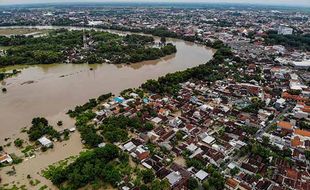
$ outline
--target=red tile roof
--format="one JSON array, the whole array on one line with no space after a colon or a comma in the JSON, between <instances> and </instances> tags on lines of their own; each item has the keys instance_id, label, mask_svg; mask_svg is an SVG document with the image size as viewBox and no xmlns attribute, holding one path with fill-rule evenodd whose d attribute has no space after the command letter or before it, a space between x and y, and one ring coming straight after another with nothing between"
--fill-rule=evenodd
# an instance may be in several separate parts
<instances>
[{"instance_id":1,"label":"red tile roof","mask_svg":"<svg viewBox=\"0 0 310 190\"><path fill-rule=\"evenodd\" d=\"M139 159L139 160L143 160L149 157L150 153L148 152L144 152L142 153L141 153L137 155Z\"/></svg>"},{"instance_id":2,"label":"red tile roof","mask_svg":"<svg viewBox=\"0 0 310 190\"><path fill-rule=\"evenodd\" d=\"M310 131L298 129L296 129L294 133L297 135L303 136L306 137L310 137Z\"/></svg>"},{"instance_id":3,"label":"red tile roof","mask_svg":"<svg viewBox=\"0 0 310 190\"><path fill-rule=\"evenodd\" d=\"M226 184L231 187L235 189L238 185L239 183L239 182L232 178L230 178L226 180Z\"/></svg>"},{"instance_id":4,"label":"red tile roof","mask_svg":"<svg viewBox=\"0 0 310 190\"><path fill-rule=\"evenodd\" d=\"M305 102L303 101L307 101L307 98L304 98L298 95L292 95L287 92L283 92L282 94L282 98L287 99L298 101Z\"/></svg>"},{"instance_id":5,"label":"red tile roof","mask_svg":"<svg viewBox=\"0 0 310 190\"><path fill-rule=\"evenodd\" d=\"M296 170L292 169L290 169L290 168L286 170L287 172L286 176L289 178L296 180L298 179L298 172Z\"/></svg>"},{"instance_id":6,"label":"red tile roof","mask_svg":"<svg viewBox=\"0 0 310 190\"><path fill-rule=\"evenodd\" d=\"M297 136L295 137L291 140L291 144L293 147L297 147L302 145L302 142L301 142L299 137Z\"/></svg>"},{"instance_id":7,"label":"red tile roof","mask_svg":"<svg viewBox=\"0 0 310 190\"><path fill-rule=\"evenodd\" d=\"M293 125L291 123L283 121L279 121L281 122L278 122L277 126L282 128L285 129L293 129Z\"/></svg>"}]
</instances>

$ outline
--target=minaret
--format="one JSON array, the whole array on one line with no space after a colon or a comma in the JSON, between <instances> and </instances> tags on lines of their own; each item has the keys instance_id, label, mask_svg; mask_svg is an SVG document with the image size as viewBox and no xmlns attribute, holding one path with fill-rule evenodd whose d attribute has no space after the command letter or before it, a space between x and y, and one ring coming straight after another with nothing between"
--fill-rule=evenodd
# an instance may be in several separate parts
<instances>
[{"instance_id":1,"label":"minaret","mask_svg":"<svg viewBox=\"0 0 310 190\"><path fill-rule=\"evenodd\" d=\"M87 49L87 37L86 39L85 29L83 29L83 41L84 49Z\"/></svg>"}]
</instances>

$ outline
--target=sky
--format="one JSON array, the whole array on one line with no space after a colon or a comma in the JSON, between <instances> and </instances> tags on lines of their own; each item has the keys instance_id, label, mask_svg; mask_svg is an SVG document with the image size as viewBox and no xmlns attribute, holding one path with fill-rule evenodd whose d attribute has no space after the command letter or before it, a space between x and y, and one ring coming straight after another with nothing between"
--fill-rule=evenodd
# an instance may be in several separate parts
<instances>
[{"instance_id":1,"label":"sky","mask_svg":"<svg viewBox=\"0 0 310 190\"><path fill-rule=\"evenodd\" d=\"M305 6L310 7L310 0L0 0L0 5L9 4L19 4L40 3L55 3L76 2L186 2L190 3L194 2L198 2L203 3L201 2L210 3L241 3L262 4L283 5L301 6Z\"/></svg>"}]
</instances>

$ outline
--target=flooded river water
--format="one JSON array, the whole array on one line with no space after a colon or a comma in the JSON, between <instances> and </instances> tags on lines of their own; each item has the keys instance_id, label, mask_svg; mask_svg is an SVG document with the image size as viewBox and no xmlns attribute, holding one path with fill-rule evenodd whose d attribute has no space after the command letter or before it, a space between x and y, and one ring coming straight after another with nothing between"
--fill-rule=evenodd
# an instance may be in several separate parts
<instances>
[{"instance_id":1,"label":"flooded river water","mask_svg":"<svg viewBox=\"0 0 310 190\"><path fill-rule=\"evenodd\" d=\"M4 138L19 133L20 129L30 124L32 118L39 116L43 116L53 121L64 120L65 125L68 118L65 115L67 110L84 103L89 99L105 93L112 92L116 94L125 89L129 88L138 87L144 82L149 79L155 79L168 73L187 69L208 62L214 54L214 50L196 44L175 39L166 39L176 45L178 51L175 55L168 56L158 60L141 62L129 65L121 64L122 65L102 64L91 65L83 64L66 64L34 65L23 69L21 73L14 77L4 80L0 86L7 88L7 93L0 93L0 146L3 142ZM39 27L45 29L54 29L57 27ZM127 33L112 31L121 34ZM82 29L80 28L69 28L72 29Z\"/></svg>"}]
</instances>

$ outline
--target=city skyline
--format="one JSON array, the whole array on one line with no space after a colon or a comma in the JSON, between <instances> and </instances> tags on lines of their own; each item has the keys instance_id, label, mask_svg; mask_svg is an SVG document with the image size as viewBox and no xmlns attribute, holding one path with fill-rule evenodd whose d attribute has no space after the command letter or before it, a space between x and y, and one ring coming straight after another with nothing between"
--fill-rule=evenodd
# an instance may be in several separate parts
<instances>
[{"instance_id":1,"label":"city skyline","mask_svg":"<svg viewBox=\"0 0 310 190\"><path fill-rule=\"evenodd\" d=\"M305 6L310 7L310 1L306 0L298 0L293 2L289 0L276 0L265 2L263 2L255 0L229 0L231 1L225 0L198 0L194 1L186 0L169 0L171 1L165 0L156 1L152 0L132 0L134 1L126 0L74 0L67 0L65 3L74 3L92 2L97 3L97 2L102 3L124 2L132 2L132 3L136 2L147 3L155 2L174 3L231 3L252 4L256 4L275 5L279 5L300 6ZM46 0L45 1L39 0L0 0L0 5L24 4L47 3L64 3L62 0Z\"/></svg>"}]
</instances>

